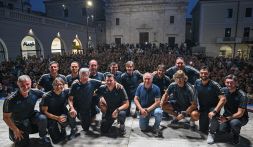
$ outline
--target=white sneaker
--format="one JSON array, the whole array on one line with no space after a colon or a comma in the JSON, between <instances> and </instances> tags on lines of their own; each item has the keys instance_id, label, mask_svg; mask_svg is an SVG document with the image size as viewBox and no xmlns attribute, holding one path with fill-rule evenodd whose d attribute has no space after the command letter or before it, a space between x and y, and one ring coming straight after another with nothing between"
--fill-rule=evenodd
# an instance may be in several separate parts
<instances>
[{"instance_id":1,"label":"white sneaker","mask_svg":"<svg viewBox=\"0 0 253 147\"><path fill-rule=\"evenodd\" d=\"M213 144L214 142L214 134L208 133L207 140L208 145L209 144Z\"/></svg>"}]
</instances>

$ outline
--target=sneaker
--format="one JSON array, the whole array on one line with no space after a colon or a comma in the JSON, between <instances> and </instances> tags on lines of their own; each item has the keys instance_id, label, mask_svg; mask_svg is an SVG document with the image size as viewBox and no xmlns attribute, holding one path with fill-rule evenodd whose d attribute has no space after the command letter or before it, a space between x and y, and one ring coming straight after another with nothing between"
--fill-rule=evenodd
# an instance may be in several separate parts
<instances>
[{"instance_id":1,"label":"sneaker","mask_svg":"<svg viewBox=\"0 0 253 147\"><path fill-rule=\"evenodd\" d=\"M75 129L72 129L70 135L68 136L68 140L71 140L81 135L79 134L81 133L76 132L78 131L76 127Z\"/></svg>"},{"instance_id":2,"label":"sneaker","mask_svg":"<svg viewBox=\"0 0 253 147\"><path fill-rule=\"evenodd\" d=\"M240 143L240 135L235 134L237 135L233 134L233 138L232 143L233 144L235 145Z\"/></svg>"},{"instance_id":3,"label":"sneaker","mask_svg":"<svg viewBox=\"0 0 253 147\"><path fill-rule=\"evenodd\" d=\"M173 119L169 125L168 123L168 127L179 127L179 123L177 119Z\"/></svg>"},{"instance_id":4,"label":"sneaker","mask_svg":"<svg viewBox=\"0 0 253 147\"><path fill-rule=\"evenodd\" d=\"M45 137L40 137L39 140L39 144L43 145L47 144L51 144L51 142L49 138L50 137L43 136Z\"/></svg>"},{"instance_id":5,"label":"sneaker","mask_svg":"<svg viewBox=\"0 0 253 147\"><path fill-rule=\"evenodd\" d=\"M152 132L153 133L155 137L162 137L162 133L160 129L158 128L155 129L155 127Z\"/></svg>"},{"instance_id":6,"label":"sneaker","mask_svg":"<svg viewBox=\"0 0 253 147\"><path fill-rule=\"evenodd\" d=\"M213 144L214 142L214 134L208 133L207 140L208 145L209 144Z\"/></svg>"},{"instance_id":7,"label":"sneaker","mask_svg":"<svg viewBox=\"0 0 253 147\"><path fill-rule=\"evenodd\" d=\"M125 125L124 124L120 124L120 128L118 129L120 129L120 133L121 135L125 135L126 133Z\"/></svg>"},{"instance_id":8,"label":"sneaker","mask_svg":"<svg viewBox=\"0 0 253 147\"><path fill-rule=\"evenodd\" d=\"M190 121L190 128L192 131L196 131L197 129L197 127L194 121Z\"/></svg>"},{"instance_id":9,"label":"sneaker","mask_svg":"<svg viewBox=\"0 0 253 147\"><path fill-rule=\"evenodd\" d=\"M137 112L136 112L132 114L131 114L133 118L137 118Z\"/></svg>"}]
</instances>

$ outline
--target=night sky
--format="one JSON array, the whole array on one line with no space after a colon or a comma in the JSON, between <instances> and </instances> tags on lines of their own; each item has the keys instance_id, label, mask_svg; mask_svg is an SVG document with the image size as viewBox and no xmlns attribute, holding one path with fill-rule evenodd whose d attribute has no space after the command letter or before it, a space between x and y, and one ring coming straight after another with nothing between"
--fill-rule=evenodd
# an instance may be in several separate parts
<instances>
[{"instance_id":1,"label":"night sky","mask_svg":"<svg viewBox=\"0 0 253 147\"><path fill-rule=\"evenodd\" d=\"M32 10L37 11L45 12L45 8L43 2L43 0L30 0L32 6ZM189 0L190 2L188 7L187 16L188 18L190 16L190 12L192 8L195 4L197 1L198 0Z\"/></svg>"}]
</instances>

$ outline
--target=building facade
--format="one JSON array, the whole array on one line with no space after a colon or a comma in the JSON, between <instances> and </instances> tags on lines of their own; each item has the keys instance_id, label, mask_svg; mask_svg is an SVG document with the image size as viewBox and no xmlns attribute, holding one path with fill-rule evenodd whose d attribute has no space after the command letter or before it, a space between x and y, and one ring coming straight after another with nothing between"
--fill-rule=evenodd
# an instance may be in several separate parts
<instances>
[{"instance_id":1,"label":"building facade","mask_svg":"<svg viewBox=\"0 0 253 147\"><path fill-rule=\"evenodd\" d=\"M172 46L176 44L180 44L185 42L185 35L186 13L186 8L188 4L188 0L125 0L108 0L106 6L106 43L110 44L113 43L117 44L126 43L134 44L145 43L153 43L157 44L162 43L167 43Z\"/></svg>"},{"instance_id":2,"label":"building facade","mask_svg":"<svg viewBox=\"0 0 253 147\"><path fill-rule=\"evenodd\" d=\"M87 47L95 47L97 38L96 35L102 36L100 40L98 41L105 42L105 36L101 35L102 33L105 34L105 32L102 25L99 25L101 28L94 27L95 21L89 19L89 24L87 25L85 21L87 19L81 19L78 21L74 18L68 17L68 19L62 19L61 17L65 15L66 12L63 9L63 15L57 14L58 10L52 6L51 1L46 1L46 10L51 13L36 13L31 11L31 5L28 0L0 0L0 62L15 58L18 56L29 57L27 56L47 57L53 54L74 53L83 53ZM67 2L69 2L65 0L58 0L58 5L61 1L61 6ZM71 14L76 8L73 7L68 13ZM80 10L79 18L82 16L81 9ZM104 23L104 21L100 19L100 23ZM51 3L50 7L47 3ZM75 13L75 18L78 13ZM55 12L51 11L52 8ZM69 5L66 3L66 7Z\"/></svg>"},{"instance_id":3,"label":"building facade","mask_svg":"<svg viewBox=\"0 0 253 147\"><path fill-rule=\"evenodd\" d=\"M193 26L192 30L194 42L200 46L198 47L204 49L207 56L211 56L215 57L218 56L231 57L236 57L248 59L253 57L253 1L251 0L199 0L192 12L193 22Z\"/></svg>"},{"instance_id":4,"label":"building facade","mask_svg":"<svg viewBox=\"0 0 253 147\"><path fill-rule=\"evenodd\" d=\"M89 47L93 47L97 44L104 44L105 42L105 8L105 4L104 0L45 0L44 3L45 3L46 11L47 16L65 21L84 25L85 25L95 29L93 30L92 30L88 29L87 37L89 38ZM94 36L90 35L94 31L95 35Z\"/></svg>"}]
</instances>

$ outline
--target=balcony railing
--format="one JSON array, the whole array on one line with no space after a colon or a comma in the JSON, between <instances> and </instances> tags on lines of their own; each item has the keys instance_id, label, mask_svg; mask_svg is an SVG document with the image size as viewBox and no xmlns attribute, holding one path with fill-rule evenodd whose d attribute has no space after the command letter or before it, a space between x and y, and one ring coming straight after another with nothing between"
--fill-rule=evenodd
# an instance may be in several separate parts
<instances>
[{"instance_id":1,"label":"balcony railing","mask_svg":"<svg viewBox=\"0 0 253 147\"><path fill-rule=\"evenodd\" d=\"M80 30L84 30L86 26L79 24L68 22L57 19L47 17L43 16L39 16L34 14L26 13L18 10L14 10L3 8L0 7L0 18L8 20L15 20L21 22L25 22L44 25L49 25L54 27L58 27L70 29Z\"/></svg>"},{"instance_id":2,"label":"balcony railing","mask_svg":"<svg viewBox=\"0 0 253 147\"><path fill-rule=\"evenodd\" d=\"M242 43L251 44L253 44L253 37L243 37L242 39Z\"/></svg>"},{"instance_id":3,"label":"balcony railing","mask_svg":"<svg viewBox=\"0 0 253 147\"><path fill-rule=\"evenodd\" d=\"M242 42L242 38L240 37L219 37L216 39L216 43L241 43Z\"/></svg>"}]
</instances>

